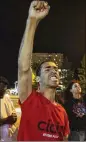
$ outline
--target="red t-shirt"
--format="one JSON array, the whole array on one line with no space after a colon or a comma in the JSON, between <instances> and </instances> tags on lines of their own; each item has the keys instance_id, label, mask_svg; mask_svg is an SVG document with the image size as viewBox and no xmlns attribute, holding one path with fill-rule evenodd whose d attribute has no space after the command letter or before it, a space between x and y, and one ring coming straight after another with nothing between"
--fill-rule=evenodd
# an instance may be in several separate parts
<instances>
[{"instance_id":1,"label":"red t-shirt","mask_svg":"<svg viewBox=\"0 0 86 142\"><path fill-rule=\"evenodd\" d=\"M21 105L22 114L20 124L18 135L18 141L40 141L58 141L63 140L63 136L65 136L69 134L69 123L67 115L63 107L59 104L56 105L51 103L48 99L43 96L42 94L35 91L34 90L31 94Z\"/></svg>"}]
</instances>

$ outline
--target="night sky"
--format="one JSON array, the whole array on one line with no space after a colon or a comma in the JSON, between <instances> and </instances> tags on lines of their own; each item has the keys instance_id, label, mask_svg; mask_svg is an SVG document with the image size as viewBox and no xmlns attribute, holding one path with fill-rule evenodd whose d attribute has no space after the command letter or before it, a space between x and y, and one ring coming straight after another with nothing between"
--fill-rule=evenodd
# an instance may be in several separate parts
<instances>
[{"instance_id":1,"label":"night sky","mask_svg":"<svg viewBox=\"0 0 86 142\"><path fill-rule=\"evenodd\" d=\"M49 14L46 18L41 21L36 31L36 33L34 43L34 52L49 52L64 53L64 55L68 57L69 61L72 62L74 67L78 67L80 63L80 61L85 51L85 0L48 0L49 3L51 7ZM7 77L11 84L16 80L17 80L17 65L18 51L25 27L27 17L28 13L28 8L30 4L31 1L27 0L4 0L0 2L0 53L0 75Z\"/></svg>"}]
</instances>

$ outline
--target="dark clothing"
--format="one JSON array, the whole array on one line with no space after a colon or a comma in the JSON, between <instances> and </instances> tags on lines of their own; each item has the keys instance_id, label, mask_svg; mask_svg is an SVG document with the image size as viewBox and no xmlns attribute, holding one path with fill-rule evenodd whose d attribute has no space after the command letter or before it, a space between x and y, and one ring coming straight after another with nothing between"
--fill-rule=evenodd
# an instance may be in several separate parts
<instances>
[{"instance_id":1,"label":"dark clothing","mask_svg":"<svg viewBox=\"0 0 86 142\"><path fill-rule=\"evenodd\" d=\"M86 132L84 131L71 131L69 138L69 141L86 141Z\"/></svg>"},{"instance_id":2,"label":"dark clothing","mask_svg":"<svg viewBox=\"0 0 86 142\"><path fill-rule=\"evenodd\" d=\"M74 131L78 129L79 130L86 130L86 101L84 95L83 98L79 99L74 99L73 97L70 101L66 102L64 106L67 112L69 118L70 126L71 130ZM81 117L79 116L84 115Z\"/></svg>"},{"instance_id":3,"label":"dark clothing","mask_svg":"<svg viewBox=\"0 0 86 142\"><path fill-rule=\"evenodd\" d=\"M79 99L75 99L73 98L70 100L66 102L64 106L68 115L70 126L71 132L77 131L75 132L79 133L80 131L84 131L86 135L86 95L85 95ZM71 139L74 140L76 139Z\"/></svg>"}]
</instances>

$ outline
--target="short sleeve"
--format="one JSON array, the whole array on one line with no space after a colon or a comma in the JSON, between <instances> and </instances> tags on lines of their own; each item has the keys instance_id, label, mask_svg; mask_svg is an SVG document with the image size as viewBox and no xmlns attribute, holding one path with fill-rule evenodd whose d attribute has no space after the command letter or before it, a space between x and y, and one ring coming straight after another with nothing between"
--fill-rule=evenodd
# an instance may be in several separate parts
<instances>
[{"instance_id":1,"label":"short sleeve","mask_svg":"<svg viewBox=\"0 0 86 142\"><path fill-rule=\"evenodd\" d=\"M22 108L27 105L27 103L31 101L34 97L35 95L36 97L37 93L35 90L32 90L31 94L29 95L23 103L22 104L19 98L18 103L21 107Z\"/></svg>"}]
</instances>

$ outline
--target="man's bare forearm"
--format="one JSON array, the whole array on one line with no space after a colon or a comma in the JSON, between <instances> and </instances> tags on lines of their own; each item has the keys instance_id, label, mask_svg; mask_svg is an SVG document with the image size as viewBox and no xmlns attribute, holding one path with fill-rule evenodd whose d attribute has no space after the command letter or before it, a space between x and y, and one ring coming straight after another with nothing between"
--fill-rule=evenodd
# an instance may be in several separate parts
<instances>
[{"instance_id":1,"label":"man's bare forearm","mask_svg":"<svg viewBox=\"0 0 86 142\"><path fill-rule=\"evenodd\" d=\"M32 78L31 63L33 47L34 37L36 29L37 26L40 21L48 14L49 10L48 4L47 6L42 0L42 2L40 1L32 1L29 9L29 16L27 20L25 32L23 38L20 49L18 61L18 92L21 103L23 103L31 93L32 91Z\"/></svg>"},{"instance_id":2,"label":"man's bare forearm","mask_svg":"<svg viewBox=\"0 0 86 142\"><path fill-rule=\"evenodd\" d=\"M35 18L28 18L27 20L26 27L22 42L20 48L18 62L18 68L23 71L26 71L30 69L31 64L32 52L33 48L33 44L35 32L37 26L37 22Z\"/></svg>"}]
</instances>

